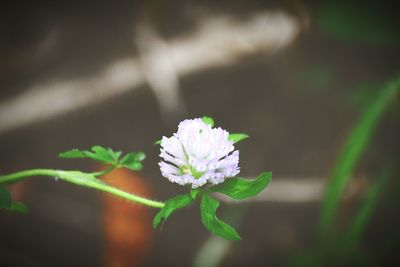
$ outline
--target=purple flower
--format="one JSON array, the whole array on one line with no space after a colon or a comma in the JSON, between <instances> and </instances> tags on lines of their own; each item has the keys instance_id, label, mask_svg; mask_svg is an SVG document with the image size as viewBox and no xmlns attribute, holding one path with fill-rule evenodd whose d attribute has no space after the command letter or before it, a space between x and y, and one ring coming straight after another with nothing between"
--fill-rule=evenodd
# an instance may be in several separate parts
<instances>
[{"instance_id":1,"label":"purple flower","mask_svg":"<svg viewBox=\"0 0 400 267\"><path fill-rule=\"evenodd\" d=\"M238 161L239 163L239 151L234 151L233 141L228 140L229 134L227 131L220 128L213 128L198 117L197 119L185 120L180 123L178 127L178 131L171 138L163 137L161 141L161 155L162 159L160 165L162 175L171 181L182 185L191 184L192 188L196 188L205 185L206 183L217 184L222 183L226 178L236 176L239 172Z\"/></svg>"}]
</instances>

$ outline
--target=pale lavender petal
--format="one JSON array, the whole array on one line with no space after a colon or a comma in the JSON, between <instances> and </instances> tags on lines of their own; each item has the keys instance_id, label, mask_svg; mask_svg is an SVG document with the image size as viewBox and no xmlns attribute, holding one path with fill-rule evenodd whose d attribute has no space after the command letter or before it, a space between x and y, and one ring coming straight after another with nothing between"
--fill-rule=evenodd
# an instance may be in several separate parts
<instances>
[{"instance_id":1,"label":"pale lavender petal","mask_svg":"<svg viewBox=\"0 0 400 267\"><path fill-rule=\"evenodd\" d=\"M229 132L220 128L213 128L209 125L205 123L200 118L182 121L178 127L178 131L171 138L163 137L161 143L161 151L160 155L162 159L160 166L162 175L171 181L182 185L189 184L194 188L200 187L208 183L215 184L221 183L227 178L236 176L240 170L238 166L239 160L239 151L234 151L233 142L228 140Z\"/></svg>"}]
</instances>

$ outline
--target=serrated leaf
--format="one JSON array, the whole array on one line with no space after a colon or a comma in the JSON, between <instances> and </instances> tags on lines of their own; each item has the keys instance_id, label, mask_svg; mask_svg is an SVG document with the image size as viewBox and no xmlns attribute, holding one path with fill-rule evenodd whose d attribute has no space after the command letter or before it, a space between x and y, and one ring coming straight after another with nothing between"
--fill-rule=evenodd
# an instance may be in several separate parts
<instances>
[{"instance_id":1,"label":"serrated leaf","mask_svg":"<svg viewBox=\"0 0 400 267\"><path fill-rule=\"evenodd\" d=\"M210 192L216 192L224 194L236 200L240 200L256 196L258 194L265 189L267 185L268 185L272 178L272 172L264 172L259 175L256 179L231 178L229 178L224 182L209 189Z\"/></svg>"},{"instance_id":2,"label":"serrated leaf","mask_svg":"<svg viewBox=\"0 0 400 267\"><path fill-rule=\"evenodd\" d=\"M96 160L101 161L108 163L111 163L115 161L113 154L114 153L111 149L111 151L103 147L99 146L94 146L90 149L94 152L85 151L84 153L89 157Z\"/></svg>"},{"instance_id":3,"label":"serrated leaf","mask_svg":"<svg viewBox=\"0 0 400 267\"><path fill-rule=\"evenodd\" d=\"M233 141L233 143L237 143L246 139L250 137L246 134L242 133L231 133L233 134L229 134L228 140Z\"/></svg>"},{"instance_id":4,"label":"serrated leaf","mask_svg":"<svg viewBox=\"0 0 400 267\"><path fill-rule=\"evenodd\" d=\"M88 158L105 163L116 163L114 162L118 161L113 158L117 157L119 152L115 152L110 149L110 150L105 149L104 147L98 146L94 146L90 149L93 151L86 150L82 151L78 149L74 149L60 153L58 157L65 158Z\"/></svg>"},{"instance_id":5,"label":"serrated leaf","mask_svg":"<svg viewBox=\"0 0 400 267\"><path fill-rule=\"evenodd\" d=\"M24 213L27 213L28 212L28 208L24 203L20 202L12 202L11 207L8 209L16 212Z\"/></svg>"},{"instance_id":6,"label":"serrated leaf","mask_svg":"<svg viewBox=\"0 0 400 267\"><path fill-rule=\"evenodd\" d=\"M143 168L143 164L139 162L145 159L145 154L142 152L130 152L132 153L128 153L121 161L121 165L132 170L139 170Z\"/></svg>"},{"instance_id":7,"label":"serrated leaf","mask_svg":"<svg viewBox=\"0 0 400 267\"><path fill-rule=\"evenodd\" d=\"M201 214L201 219L204 226L211 232L216 235L224 238L228 240L240 240L241 238L234 228L216 217L216 211L219 206L219 202L208 195L204 194L202 198L200 206Z\"/></svg>"},{"instance_id":8,"label":"serrated leaf","mask_svg":"<svg viewBox=\"0 0 400 267\"><path fill-rule=\"evenodd\" d=\"M135 151L130 153L126 154L123 158L120 163L123 165L127 165L137 162L136 155Z\"/></svg>"},{"instance_id":9,"label":"serrated leaf","mask_svg":"<svg viewBox=\"0 0 400 267\"><path fill-rule=\"evenodd\" d=\"M202 119L202 121L211 126L212 128L214 125L214 119L210 117L206 116L203 116Z\"/></svg>"},{"instance_id":10,"label":"serrated leaf","mask_svg":"<svg viewBox=\"0 0 400 267\"><path fill-rule=\"evenodd\" d=\"M190 194L186 194L184 195L180 195L170 199L166 202L164 207L157 213L153 220L153 228L156 228L159 224L164 222L173 212L190 204L194 201Z\"/></svg>"},{"instance_id":11,"label":"serrated leaf","mask_svg":"<svg viewBox=\"0 0 400 267\"><path fill-rule=\"evenodd\" d=\"M11 195L7 188L1 185L0 186L0 208L10 208L12 204Z\"/></svg>"},{"instance_id":12,"label":"serrated leaf","mask_svg":"<svg viewBox=\"0 0 400 267\"><path fill-rule=\"evenodd\" d=\"M71 150L59 153L58 156L61 158L84 158L86 157L82 150L81 151L77 149L73 149Z\"/></svg>"},{"instance_id":13,"label":"serrated leaf","mask_svg":"<svg viewBox=\"0 0 400 267\"><path fill-rule=\"evenodd\" d=\"M122 153L122 151L115 151L110 148L108 148L108 153L111 155L115 162L118 162L120 157Z\"/></svg>"}]
</instances>

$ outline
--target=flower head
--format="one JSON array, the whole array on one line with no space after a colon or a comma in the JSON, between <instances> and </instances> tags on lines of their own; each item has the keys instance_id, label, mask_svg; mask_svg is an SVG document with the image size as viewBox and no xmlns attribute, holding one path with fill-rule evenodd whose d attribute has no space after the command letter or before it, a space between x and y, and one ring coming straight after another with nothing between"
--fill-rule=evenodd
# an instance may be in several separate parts
<instances>
[{"instance_id":1,"label":"flower head","mask_svg":"<svg viewBox=\"0 0 400 267\"><path fill-rule=\"evenodd\" d=\"M182 185L191 184L192 188L197 188L207 183L216 184L222 183L226 178L236 176L239 172L238 161L239 163L239 151L234 151L233 141L228 140L229 134L227 131L220 128L213 128L201 119L198 118L185 120L180 123L178 127L178 132L173 134L171 138L163 137L161 141L161 155L162 159L159 164L161 169L162 175L171 181Z\"/></svg>"}]
</instances>

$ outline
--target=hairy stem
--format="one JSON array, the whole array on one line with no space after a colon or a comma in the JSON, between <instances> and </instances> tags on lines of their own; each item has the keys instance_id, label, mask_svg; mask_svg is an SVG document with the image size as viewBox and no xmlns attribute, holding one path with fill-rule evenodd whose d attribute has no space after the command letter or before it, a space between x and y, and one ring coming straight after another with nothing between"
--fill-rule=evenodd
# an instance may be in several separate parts
<instances>
[{"instance_id":1,"label":"hairy stem","mask_svg":"<svg viewBox=\"0 0 400 267\"><path fill-rule=\"evenodd\" d=\"M82 186L96 189L100 191L107 192L114 195L127 200L144 205L155 208L162 208L165 204L165 203L152 200L129 193L111 186L104 182L96 178L95 175L78 171L69 171L46 169L32 169L18 172L6 175L0 175L0 184L5 184L14 183L24 179L28 177L37 176L48 176L58 178L67 182Z\"/></svg>"}]
</instances>

